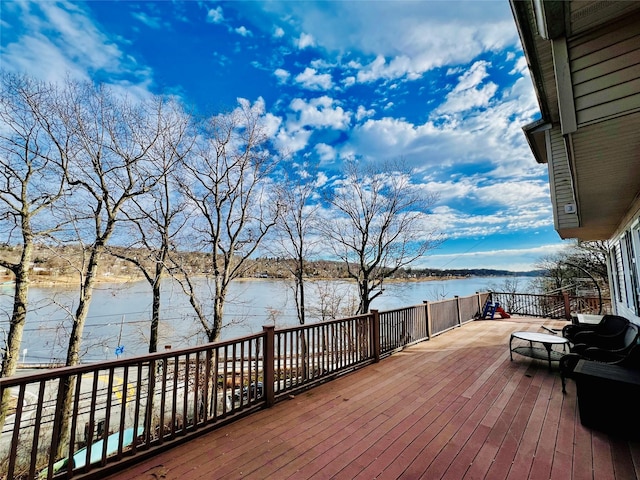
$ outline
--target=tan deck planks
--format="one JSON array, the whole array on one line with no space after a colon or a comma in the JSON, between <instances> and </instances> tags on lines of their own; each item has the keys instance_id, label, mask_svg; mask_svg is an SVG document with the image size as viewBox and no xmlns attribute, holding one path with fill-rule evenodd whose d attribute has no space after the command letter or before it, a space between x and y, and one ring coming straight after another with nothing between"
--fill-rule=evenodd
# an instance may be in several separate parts
<instances>
[{"instance_id":1,"label":"tan deck planks","mask_svg":"<svg viewBox=\"0 0 640 480\"><path fill-rule=\"evenodd\" d=\"M514 354L514 362L509 361L508 345L510 332L518 330L544 331L539 325L560 328L565 322L515 318L507 320L474 322L412 347L380 362L279 403L269 410L262 411L183 444L109 477L113 480L145 479L319 479L417 479L421 478L478 479L637 479L640 466L640 445L587 429L581 425L577 411L575 384L568 380L567 395L563 395L557 370L550 373L545 362L530 359Z\"/></svg>"}]
</instances>

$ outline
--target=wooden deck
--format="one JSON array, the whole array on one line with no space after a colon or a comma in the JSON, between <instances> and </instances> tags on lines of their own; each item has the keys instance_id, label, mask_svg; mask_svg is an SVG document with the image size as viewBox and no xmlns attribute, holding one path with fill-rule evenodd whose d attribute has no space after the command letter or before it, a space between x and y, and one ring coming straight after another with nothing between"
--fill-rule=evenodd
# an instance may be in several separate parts
<instances>
[{"instance_id":1,"label":"wooden deck","mask_svg":"<svg viewBox=\"0 0 640 480\"><path fill-rule=\"evenodd\" d=\"M561 327L566 322L521 318L474 322L412 347L370 366L313 389L141 462L109 478L114 480L135 479L375 479L560 479L636 479L640 470L640 445L587 429L581 425L577 409L575 384L569 379L566 396L562 394L557 366L550 373L545 362L514 355L514 362L509 361L508 345L510 332L518 330L545 332L540 326Z\"/></svg>"}]
</instances>

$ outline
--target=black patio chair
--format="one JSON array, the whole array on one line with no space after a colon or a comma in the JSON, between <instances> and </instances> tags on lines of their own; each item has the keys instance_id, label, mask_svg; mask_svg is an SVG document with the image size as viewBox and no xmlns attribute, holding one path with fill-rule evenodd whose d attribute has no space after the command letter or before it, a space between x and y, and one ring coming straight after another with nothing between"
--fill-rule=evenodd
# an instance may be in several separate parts
<instances>
[{"instance_id":1,"label":"black patio chair","mask_svg":"<svg viewBox=\"0 0 640 480\"><path fill-rule=\"evenodd\" d=\"M563 327L562 331L562 335L572 343L577 343L575 340L576 335L588 332L602 336L614 336L620 334L630 322L625 317L609 314L603 316L602 320L597 324L570 324Z\"/></svg>"},{"instance_id":2,"label":"black patio chair","mask_svg":"<svg viewBox=\"0 0 640 480\"><path fill-rule=\"evenodd\" d=\"M632 323L628 323L621 331L610 334L599 334L595 332L586 331L577 333L573 338L573 345L571 348L571 352L580 354L588 348L594 347L599 349L608 350L618 350L629 346L638 333L638 327Z\"/></svg>"},{"instance_id":3,"label":"black patio chair","mask_svg":"<svg viewBox=\"0 0 640 480\"><path fill-rule=\"evenodd\" d=\"M590 346L584 343L574 345L571 352L562 356L559 362L559 367L561 376L563 393L566 393L565 386L565 379L570 378L579 360L583 359L605 363L621 365L627 367L640 369L640 332L637 326L630 324L626 328L620 344L614 345L614 348L606 348L606 346Z\"/></svg>"}]
</instances>

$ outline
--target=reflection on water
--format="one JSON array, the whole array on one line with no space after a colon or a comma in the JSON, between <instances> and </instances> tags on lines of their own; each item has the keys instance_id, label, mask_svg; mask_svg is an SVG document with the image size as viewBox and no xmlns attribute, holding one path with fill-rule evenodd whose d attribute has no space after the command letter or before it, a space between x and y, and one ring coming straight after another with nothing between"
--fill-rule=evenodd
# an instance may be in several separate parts
<instances>
[{"instance_id":1,"label":"reflection on water","mask_svg":"<svg viewBox=\"0 0 640 480\"><path fill-rule=\"evenodd\" d=\"M82 361L115 359L117 346L124 346L124 356L128 357L145 353L148 349L151 305L151 288L147 282L139 281L122 284L101 284L95 290L83 337ZM257 280L241 280L233 282L225 308L225 325L221 338L228 339L260 331L263 325L292 326L298 323L290 281L261 279ZM22 346L21 360L25 359L29 363L56 361L64 362L71 323L67 312L72 312L77 303L77 289L69 287L50 287L32 286L29 295L29 310ZM393 282L384 284L383 293L372 303L372 308L386 310L456 296L464 296L503 285L505 277L474 278L437 281ZM176 282L166 281L163 286L159 347L168 346L176 348L203 342L202 327L198 324L186 297ZM341 281L321 282L307 282L308 313L317 313L321 298L338 297L344 307L350 297L355 295L355 285ZM13 289L5 285L0 291L0 341L3 347L9 327ZM205 312L211 312L211 291L203 278L199 285L200 298ZM518 280L519 290L525 291L531 279L526 277L509 277L510 281ZM314 318L307 318L307 324L320 320L318 315Z\"/></svg>"}]
</instances>

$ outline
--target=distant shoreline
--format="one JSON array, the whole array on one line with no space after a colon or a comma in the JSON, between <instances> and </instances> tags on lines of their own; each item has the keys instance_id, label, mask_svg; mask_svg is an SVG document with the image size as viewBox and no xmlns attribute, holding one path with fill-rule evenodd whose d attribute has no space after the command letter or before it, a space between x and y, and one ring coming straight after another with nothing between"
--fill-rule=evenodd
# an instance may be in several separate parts
<instances>
[{"instance_id":1,"label":"distant shoreline","mask_svg":"<svg viewBox=\"0 0 640 480\"><path fill-rule=\"evenodd\" d=\"M517 272L507 275L503 274L481 275L456 275L386 278L383 283L418 282L442 281L451 280L458 280L468 278L492 278L513 276L514 277L531 276ZM81 283L76 276L66 275L58 275L54 276L39 274L29 276L29 281L30 285L39 286L77 286ZM96 278L96 284L123 284L144 281L146 281L142 275L138 276L130 275L101 275ZM285 281L292 280L292 278L266 277L241 277L234 280L241 281L267 281L281 280ZM339 281L354 282L352 278L331 277L307 277L304 279L311 282L316 281ZM13 277L9 276L0 277L0 286L8 286L13 284ZM205 277L205 275L197 275L197 277ZM166 276L167 279L171 277Z\"/></svg>"}]
</instances>

